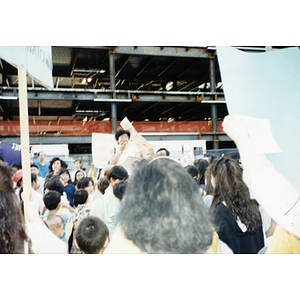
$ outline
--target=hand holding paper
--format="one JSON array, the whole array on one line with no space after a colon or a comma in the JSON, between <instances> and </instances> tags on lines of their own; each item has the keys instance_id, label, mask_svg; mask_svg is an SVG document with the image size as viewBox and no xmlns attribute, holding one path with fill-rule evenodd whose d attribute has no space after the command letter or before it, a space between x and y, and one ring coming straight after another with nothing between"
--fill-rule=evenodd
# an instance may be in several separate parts
<instances>
[{"instance_id":1,"label":"hand holding paper","mask_svg":"<svg viewBox=\"0 0 300 300\"><path fill-rule=\"evenodd\" d=\"M139 134L131 124L126 116L121 122L120 124L123 128L125 130L129 130L131 134L131 140L135 143L139 150L141 154L145 157L146 157L152 153L153 152L153 148L146 139Z\"/></svg>"},{"instance_id":2,"label":"hand holding paper","mask_svg":"<svg viewBox=\"0 0 300 300\"><path fill-rule=\"evenodd\" d=\"M247 132L247 129L246 124L242 117L234 115L230 115L225 117L223 123L222 122L223 130L233 141L236 141L241 132Z\"/></svg>"},{"instance_id":3,"label":"hand holding paper","mask_svg":"<svg viewBox=\"0 0 300 300\"><path fill-rule=\"evenodd\" d=\"M224 132L228 134L236 143L239 136L242 132L247 132L254 146L259 153L278 153L282 151L274 139L271 130L270 121L265 119L255 118L236 115L231 115L225 117L223 124L222 123Z\"/></svg>"}]
</instances>

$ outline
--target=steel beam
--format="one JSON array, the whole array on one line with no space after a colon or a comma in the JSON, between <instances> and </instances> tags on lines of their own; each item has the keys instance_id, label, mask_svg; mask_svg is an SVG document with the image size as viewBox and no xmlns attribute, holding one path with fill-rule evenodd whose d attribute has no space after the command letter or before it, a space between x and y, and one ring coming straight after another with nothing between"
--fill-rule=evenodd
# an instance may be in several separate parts
<instances>
[{"instance_id":1,"label":"steel beam","mask_svg":"<svg viewBox=\"0 0 300 300\"><path fill-rule=\"evenodd\" d=\"M226 104L223 93L217 92L191 92L169 91L151 91L129 90L117 90L85 89L52 89L50 90L42 88L28 88L27 90L28 100L47 100L70 101L94 101L96 94L98 99L105 99L109 100L114 99L121 100L134 99L135 102L199 102L199 98L203 99L203 103L210 103L217 96L218 99L216 104ZM16 88L0 87L0 100L5 101L9 101L18 100L18 92Z\"/></svg>"},{"instance_id":2,"label":"steel beam","mask_svg":"<svg viewBox=\"0 0 300 300\"><path fill-rule=\"evenodd\" d=\"M202 58L210 58L213 52L214 54L216 49L207 50L206 47L174 47L168 46L164 47L152 46L115 46L114 49L114 53L117 54L140 55L160 56L179 57ZM102 46L81 46L78 48L92 48L105 50L109 50L110 47Z\"/></svg>"},{"instance_id":3,"label":"steel beam","mask_svg":"<svg viewBox=\"0 0 300 300\"><path fill-rule=\"evenodd\" d=\"M115 53L118 54L144 55L165 56L186 57L205 58L209 58L211 54L205 49L197 48L189 48L188 52L186 47L147 47L129 47L117 46L119 47L115 47Z\"/></svg>"},{"instance_id":4,"label":"steel beam","mask_svg":"<svg viewBox=\"0 0 300 300\"><path fill-rule=\"evenodd\" d=\"M109 55L109 65L110 79L110 83L111 89L113 92L113 97L111 98L115 99L115 70L114 51L112 50L110 50ZM117 106L116 102L112 102L111 105L111 112L113 133L115 133L117 129Z\"/></svg>"},{"instance_id":5,"label":"steel beam","mask_svg":"<svg viewBox=\"0 0 300 300\"><path fill-rule=\"evenodd\" d=\"M210 61L210 80L211 92L215 94L216 88L215 67L215 58L211 58ZM217 106L214 102L211 106L212 118L212 127L213 133L217 133L218 132L218 128L217 119L218 121L217 112ZM219 144L218 137L219 136L215 135L213 137L213 148L215 149L219 149ZM212 97L212 100L214 100L214 97Z\"/></svg>"},{"instance_id":6,"label":"steel beam","mask_svg":"<svg viewBox=\"0 0 300 300\"><path fill-rule=\"evenodd\" d=\"M56 136L50 135L52 136L42 136L30 135L30 145L47 144L89 144L93 141L91 136L72 136L66 135ZM157 135L156 133L146 134L141 133L141 135L145 137L147 141L156 140L189 140L193 139L198 140L199 138L199 133L194 133L188 132L190 133L180 133ZM1 136L1 141L5 142L12 143L20 144L20 136ZM201 138L207 141L213 141L213 133L202 133ZM222 133L217 133L220 141L232 141L226 134Z\"/></svg>"}]
</instances>

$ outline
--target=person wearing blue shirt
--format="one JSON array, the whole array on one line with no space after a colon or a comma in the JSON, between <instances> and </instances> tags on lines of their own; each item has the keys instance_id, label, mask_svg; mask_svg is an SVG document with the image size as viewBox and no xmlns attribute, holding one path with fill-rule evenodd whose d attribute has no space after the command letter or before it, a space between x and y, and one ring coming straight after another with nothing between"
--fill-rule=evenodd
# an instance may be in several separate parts
<instances>
[{"instance_id":1,"label":"person wearing blue shirt","mask_svg":"<svg viewBox=\"0 0 300 300\"><path fill-rule=\"evenodd\" d=\"M49 172L49 162L45 162L46 156L45 152L41 151L38 154L38 156L39 162L35 162L34 164L38 166L39 170L38 176L45 178L45 177Z\"/></svg>"}]
</instances>

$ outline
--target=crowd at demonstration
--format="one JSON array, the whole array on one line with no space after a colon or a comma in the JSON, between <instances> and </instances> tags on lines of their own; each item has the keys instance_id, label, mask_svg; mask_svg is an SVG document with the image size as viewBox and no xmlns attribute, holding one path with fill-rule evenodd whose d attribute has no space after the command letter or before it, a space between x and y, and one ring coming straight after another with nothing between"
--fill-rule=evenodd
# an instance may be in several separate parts
<instances>
[{"instance_id":1,"label":"crowd at demonstration","mask_svg":"<svg viewBox=\"0 0 300 300\"><path fill-rule=\"evenodd\" d=\"M299 193L275 169L263 154L257 152L249 137L245 123L237 117L227 116L223 123L224 130L236 143L238 150L229 152L219 157L209 154L185 167L171 157L168 149L162 148L142 158L138 149L130 139L130 132L122 129L116 132L115 137L118 147L112 150L110 162L96 173L93 163L89 172L83 171L80 159L74 160L75 172L69 173L67 162L56 156L48 162L45 152L38 153L39 162L31 163L32 200L23 192L22 181L22 162L16 162L9 166L4 162L0 162L0 253L110 254L115 253L172 253L239 254L300 253L300 220ZM136 161L132 172L121 165L129 156L141 158ZM29 221L25 222L24 214Z\"/></svg>"}]
</instances>

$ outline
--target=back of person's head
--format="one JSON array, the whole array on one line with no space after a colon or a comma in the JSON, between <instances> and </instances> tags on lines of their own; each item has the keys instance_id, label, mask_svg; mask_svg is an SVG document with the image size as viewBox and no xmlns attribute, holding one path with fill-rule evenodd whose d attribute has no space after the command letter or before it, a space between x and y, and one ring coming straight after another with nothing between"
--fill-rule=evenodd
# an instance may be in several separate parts
<instances>
[{"instance_id":1,"label":"back of person's head","mask_svg":"<svg viewBox=\"0 0 300 300\"><path fill-rule=\"evenodd\" d=\"M116 131L115 136L115 140L118 141L119 137L124 134L127 134L128 138L130 139L131 134L129 133L131 132L123 129L120 129Z\"/></svg>"},{"instance_id":2,"label":"back of person's head","mask_svg":"<svg viewBox=\"0 0 300 300\"><path fill-rule=\"evenodd\" d=\"M125 192L127 188L129 183L126 181L120 181L116 183L113 188L113 193L115 196L117 198L121 200L122 200L125 194Z\"/></svg>"},{"instance_id":3,"label":"back of person's head","mask_svg":"<svg viewBox=\"0 0 300 300\"><path fill-rule=\"evenodd\" d=\"M63 221L62 217L56 214L49 214L51 215L47 215L43 220L51 231L57 236L60 237L63 235Z\"/></svg>"},{"instance_id":4,"label":"back of person's head","mask_svg":"<svg viewBox=\"0 0 300 300\"><path fill-rule=\"evenodd\" d=\"M51 190L43 196L43 199L45 206L48 210L52 210L56 209L59 204L61 201L61 194L58 192L54 190Z\"/></svg>"},{"instance_id":5,"label":"back of person's head","mask_svg":"<svg viewBox=\"0 0 300 300\"><path fill-rule=\"evenodd\" d=\"M208 158L210 165L212 163L215 158L217 158L217 155L216 155L212 153L205 153L204 156L204 158Z\"/></svg>"},{"instance_id":6,"label":"back of person's head","mask_svg":"<svg viewBox=\"0 0 300 300\"><path fill-rule=\"evenodd\" d=\"M88 199L88 193L85 189L81 188L82 189L78 189L74 192L73 197L73 202L75 207L79 206L77 205L85 204Z\"/></svg>"},{"instance_id":7,"label":"back of person's head","mask_svg":"<svg viewBox=\"0 0 300 300\"><path fill-rule=\"evenodd\" d=\"M32 253L31 244L31 239L27 236L25 228L24 218L18 205L19 201L17 196L14 191L12 179L11 179L13 171L6 163L1 162L0 165L0 231L0 254L5 254L24 253L25 249L25 242L29 243L28 244L29 253Z\"/></svg>"},{"instance_id":8,"label":"back of person's head","mask_svg":"<svg viewBox=\"0 0 300 300\"><path fill-rule=\"evenodd\" d=\"M31 173L31 184L34 182L36 182L37 178L36 174ZM21 186L18 194L20 201L22 201L22 197L21 196L23 192L24 189L23 186Z\"/></svg>"},{"instance_id":9,"label":"back of person's head","mask_svg":"<svg viewBox=\"0 0 300 300\"><path fill-rule=\"evenodd\" d=\"M108 187L110 183L107 177L105 176L106 177L102 177L98 180L97 185L97 187L100 192L100 193L104 195L105 193L105 191Z\"/></svg>"},{"instance_id":10,"label":"back of person's head","mask_svg":"<svg viewBox=\"0 0 300 300\"><path fill-rule=\"evenodd\" d=\"M74 233L75 238L77 246L86 254L96 254L100 252L106 246L106 242L109 236L109 232L107 227L103 221L99 218L95 216L88 216L83 218L76 229Z\"/></svg>"},{"instance_id":11,"label":"back of person's head","mask_svg":"<svg viewBox=\"0 0 300 300\"><path fill-rule=\"evenodd\" d=\"M240 157L239 151L237 150L234 150L230 151L223 155L226 157L228 157L236 160L239 161Z\"/></svg>"},{"instance_id":12,"label":"back of person's head","mask_svg":"<svg viewBox=\"0 0 300 300\"><path fill-rule=\"evenodd\" d=\"M156 156L170 156L170 152L165 148L159 148L156 152Z\"/></svg>"},{"instance_id":13,"label":"back of person's head","mask_svg":"<svg viewBox=\"0 0 300 300\"><path fill-rule=\"evenodd\" d=\"M139 168L127 188L122 209L120 213L120 224L126 237L131 240L139 247L141 251L148 253L204 253L211 244L213 232L210 213L206 211L199 191L199 187L182 166L177 162L168 158L156 158Z\"/></svg>"},{"instance_id":14,"label":"back of person's head","mask_svg":"<svg viewBox=\"0 0 300 300\"><path fill-rule=\"evenodd\" d=\"M116 165L112 167L107 174L107 177L109 181L111 178L115 180L119 179L120 180L126 180L128 177L128 173L125 168L119 165Z\"/></svg>"},{"instance_id":15,"label":"back of person's head","mask_svg":"<svg viewBox=\"0 0 300 300\"><path fill-rule=\"evenodd\" d=\"M0 155L0 162L3 162L4 160L2 155Z\"/></svg>"},{"instance_id":16,"label":"back of person's head","mask_svg":"<svg viewBox=\"0 0 300 300\"><path fill-rule=\"evenodd\" d=\"M205 191L206 195L213 195L214 191L214 188L212 184L211 177L211 170L212 169L208 168L205 173Z\"/></svg>"},{"instance_id":17,"label":"back of person's head","mask_svg":"<svg viewBox=\"0 0 300 300\"><path fill-rule=\"evenodd\" d=\"M11 167L16 169L17 170L23 169L22 168L22 163L20 162L15 162L11 164Z\"/></svg>"},{"instance_id":18,"label":"back of person's head","mask_svg":"<svg viewBox=\"0 0 300 300\"><path fill-rule=\"evenodd\" d=\"M59 174L58 176L55 176L55 178L52 178L45 183L44 188L49 190L50 191L56 191L60 193L60 195L63 195L64 190L64 186L60 179L60 178Z\"/></svg>"},{"instance_id":19,"label":"back of person's head","mask_svg":"<svg viewBox=\"0 0 300 300\"><path fill-rule=\"evenodd\" d=\"M196 182L198 185L199 183L198 179L199 173L198 168L196 166L192 165L189 165L185 167L186 170Z\"/></svg>"},{"instance_id":20,"label":"back of person's head","mask_svg":"<svg viewBox=\"0 0 300 300\"><path fill-rule=\"evenodd\" d=\"M77 186L78 189L83 189L89 186L89 185L91 181L94 185L94 182L92 178L90 177L85 177L87 176L83 177L78 181Z\"/></svg>"},{"instance_id":21,"label":"back of person's head","mask_svg":"<svg viewBox=\"0 0 300 300\"><path fill-rule=\"evenodd\" d=\"M209 163L206 159L200 159L198 163L198 169L200 178L199 179L200 184L205 184L205 173L210 164Z\"/></svg>"},{"instance_id":22,"label":"back of person's head","mask_svg":"<svg viewBox=\"0 0 300 300\"><path fill-rule=\"evenodd\" d=\"M231 212L235 218L239 217L241 221L245 224L249 232L255 232L260 225L260 218L257 204L250 200L250 196L248 188L242 178L242 170L239 166L237 160L223 155L220 159L215 159L210 167L210 171L213 178L214 191L213 196L213 200L211 205L211 209L215 208L219 204L224 201L227 207Z\"/></svg>"}]
</instances>

